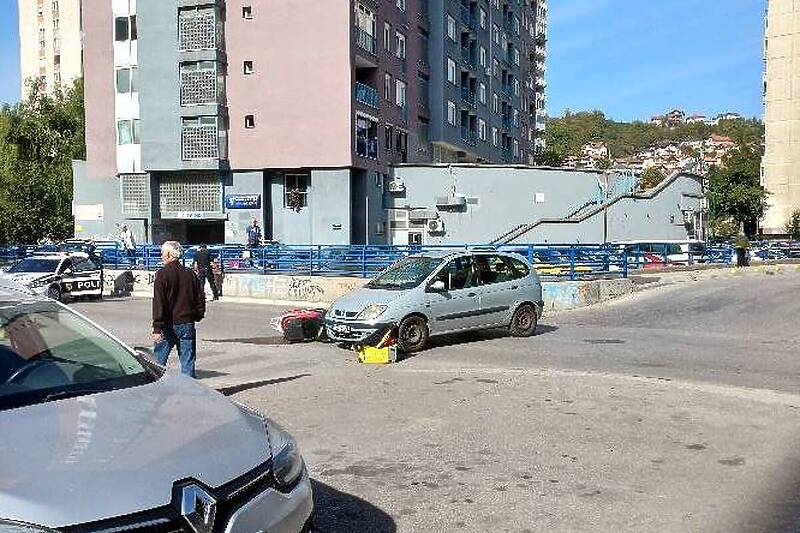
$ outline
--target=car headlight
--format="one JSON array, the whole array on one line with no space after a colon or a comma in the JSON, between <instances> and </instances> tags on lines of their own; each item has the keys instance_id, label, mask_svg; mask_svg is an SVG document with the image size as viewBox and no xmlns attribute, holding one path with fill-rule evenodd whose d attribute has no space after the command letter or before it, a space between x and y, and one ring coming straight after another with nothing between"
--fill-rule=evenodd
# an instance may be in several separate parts
<instances>
[{"instance_id":1,"label":"car headlight","mask_svg":"<svg viewBox=\"0 0 800 533\"><path fill-rule=\"evenodd\" d=\"M54 531L43 527L17 522L4 520L0 519L0 533L57 533Z\"/></svg>"},{"instance_id":2,"label":"car headlight","mask_svg":"<svg viewBox=\"0 0 800 533\"><path fill-rule=\"evenodd\" d=\"M48 278L45 278L41 279L32 281L29 285L31 288L38 288L47 285L53 281L52 279Z\"/></svg>"},{"instance_id":3,"label":"car headlight","mask_svg":"<svg viewBox=\"0 0 800 533\"><path fill-rule=\"evenodd\" d=\"M290 488L297 483L303 473L305 465L296 440L284 429L273 421L268 419L265 419L272 459L274 477L280 488Z\"/></svg>"},{"instance_id":4,"label":"car headlight","mask_svg":"<svg viewBox=\"0 0 800 533\"><path fill-rule=\"evenodd\" d=\"M386 305L370 305L360 312L357 318L359 320L366 320L368 321L377 318L381 315L386 311L387 307Z\"/></svg>"}]
</instances>

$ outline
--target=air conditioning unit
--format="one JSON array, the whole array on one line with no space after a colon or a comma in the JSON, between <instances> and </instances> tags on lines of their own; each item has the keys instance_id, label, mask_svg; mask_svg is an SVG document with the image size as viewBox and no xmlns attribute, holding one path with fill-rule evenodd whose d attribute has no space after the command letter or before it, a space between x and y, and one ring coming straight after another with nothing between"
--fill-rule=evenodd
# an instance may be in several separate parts
<instances>
[{"instance_id":1,"label":"air conditioning unit","mask_svg":"<svg viewBox=\"0 0 800 533\"><path fill-rule=\"evenodd\" d=\"M430 234L443 234L445 231L445 225L443 220L439 219L436 219L427 221L427 229Z\"/></svg>"},{"instance_id":2,"label":"air conditioning unit","mask_svg":"<svg viewBox=\"0 0 800 533\"><path fill-rule=\"evenodd\" d=\"M390 193L401 193L405 192L406 188L404 181L400 178L394 178L389 181L388 189Z\"/></svg>"}]
</instances>

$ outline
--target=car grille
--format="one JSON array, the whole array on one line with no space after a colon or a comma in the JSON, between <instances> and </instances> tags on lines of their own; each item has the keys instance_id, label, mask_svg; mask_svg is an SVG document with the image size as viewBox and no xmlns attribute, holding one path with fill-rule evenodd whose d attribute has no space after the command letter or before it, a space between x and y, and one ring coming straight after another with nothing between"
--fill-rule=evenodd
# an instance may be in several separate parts
<instances>
[{"instance_id":1,"label":"car grille","mask_svg":"<svg viewBox=\"0 0 800 533\"><path fill-rule=\"evenodd\" d=\"M187 481L173 487L173 504L147 511L101 521L59 528L61 533L193 533L180 514L180 489L191 481ZM215 489L204 487L217 501L217 516L214 532L223 531L233 514L254 497L269 488L275 487L271 462L270 460L243 475Z\"/></svg>"},{"instance_id":2,"label":"car grille","mask_svg":"<svg viewBox=\"0 0 800 533\"><path fill-rule=\"evenodd\" d=\"M333 311L333 316L339 318L354 319L358 316L359 312L347 312L337 309Z\"/></svg>"}]
</instances>

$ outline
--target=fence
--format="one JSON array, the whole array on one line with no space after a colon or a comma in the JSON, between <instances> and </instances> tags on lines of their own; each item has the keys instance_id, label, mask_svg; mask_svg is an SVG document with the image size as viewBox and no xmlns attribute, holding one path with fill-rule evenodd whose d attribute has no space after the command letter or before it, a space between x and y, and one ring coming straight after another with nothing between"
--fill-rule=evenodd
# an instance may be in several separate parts
<instances>
[{"instance_id":1,"label":"fence","mask_svg":"<svg viewBox=\"0 0 800 533\"><path fill-rule=\"evenodd\" d=\"M476 245L404 246L376 245L363 246L311 245L290 245L276 244L255 248L233 245L209 246L211 255L225 273L281 273L309 275L372 277L396 261L413 254L463 250L467 248L484 251L489 250L517 253L531 262L542 277L548 279L587 279L601 277L626 277L631 270L706 263L732 264L736 251L729 245L690 247L673 243L638 243L625 245L585 245L563 244ZM161 266L160 249L154 245L138 245L134 254L129 255L117 241L95 242L95 252L106 268L148 270L156 270ZM754 260L770 260L788 258L800 258L800 243L783 243L762 246L750 252ZM54 252L64 248L54 245L0 247L0 264L13 263L33 253ZM182 260L190 267L197 249L188 247Z\"/></svg>"}]
</instances>

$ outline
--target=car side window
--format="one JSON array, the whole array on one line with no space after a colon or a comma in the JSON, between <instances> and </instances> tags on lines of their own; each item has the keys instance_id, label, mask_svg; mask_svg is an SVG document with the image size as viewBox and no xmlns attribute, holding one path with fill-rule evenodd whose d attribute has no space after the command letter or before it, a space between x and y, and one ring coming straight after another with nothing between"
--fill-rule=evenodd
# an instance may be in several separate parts
<instances>
[{"instance_id":1,"label":"car side window","mask_svg":"<svg viewBox=\"0 0 800 533\"><path fill-rule=\"evenodd\" d=\"M59 268L58 272L63 274L66 270L71 269L73 268L73 264L71 260L68 259L63 262Z\"/></svg>"},{"instance_id":2,"label":"car side window","mask_svg":"<svg viewBox=\"0 0 800 533\"><path fill-rule=\"evenodd\" d=\"M73 271L77 273L78 272L85 272L91 270L91 267L88 260L84 259L77 259L74 263Z\"/></svg>"},{"instance_id":3,"label":"car side window","mask_svg":"<svg viewBox=\"0 0 800 533\"><path fill-rule=\"evenodd\" d=\"M511 257L504 257L504 259L507 263L509 267L512 278L510 279L521 279L526 277L530 274L530 270L528 266L522 261L518 259Z\"/></svg>"},{"instance_id":4,"label":"car side window","mask_svg":"<svg viewBox=\"0 0 800 533\"><path fill-rule=\"evenodd\" d=\"M475 257L475 268L477 281L479 285L488 285L510 281L514 278L509 267L500 256L494 255L486 256L480 255Z\"/></svg>"},{"instance_id":5,"label":"car side window","mask_svg":"<svg viewBox=\"0 0 800 533\"><path fill-rule=\"evenodd\" d=\"M471 287L474 279L473 270L473 261L471 257L466 256L453 259L443 268L439 272L434 280L444 282L446 291L459 290Z\"/></svg>"}]
</instances>

